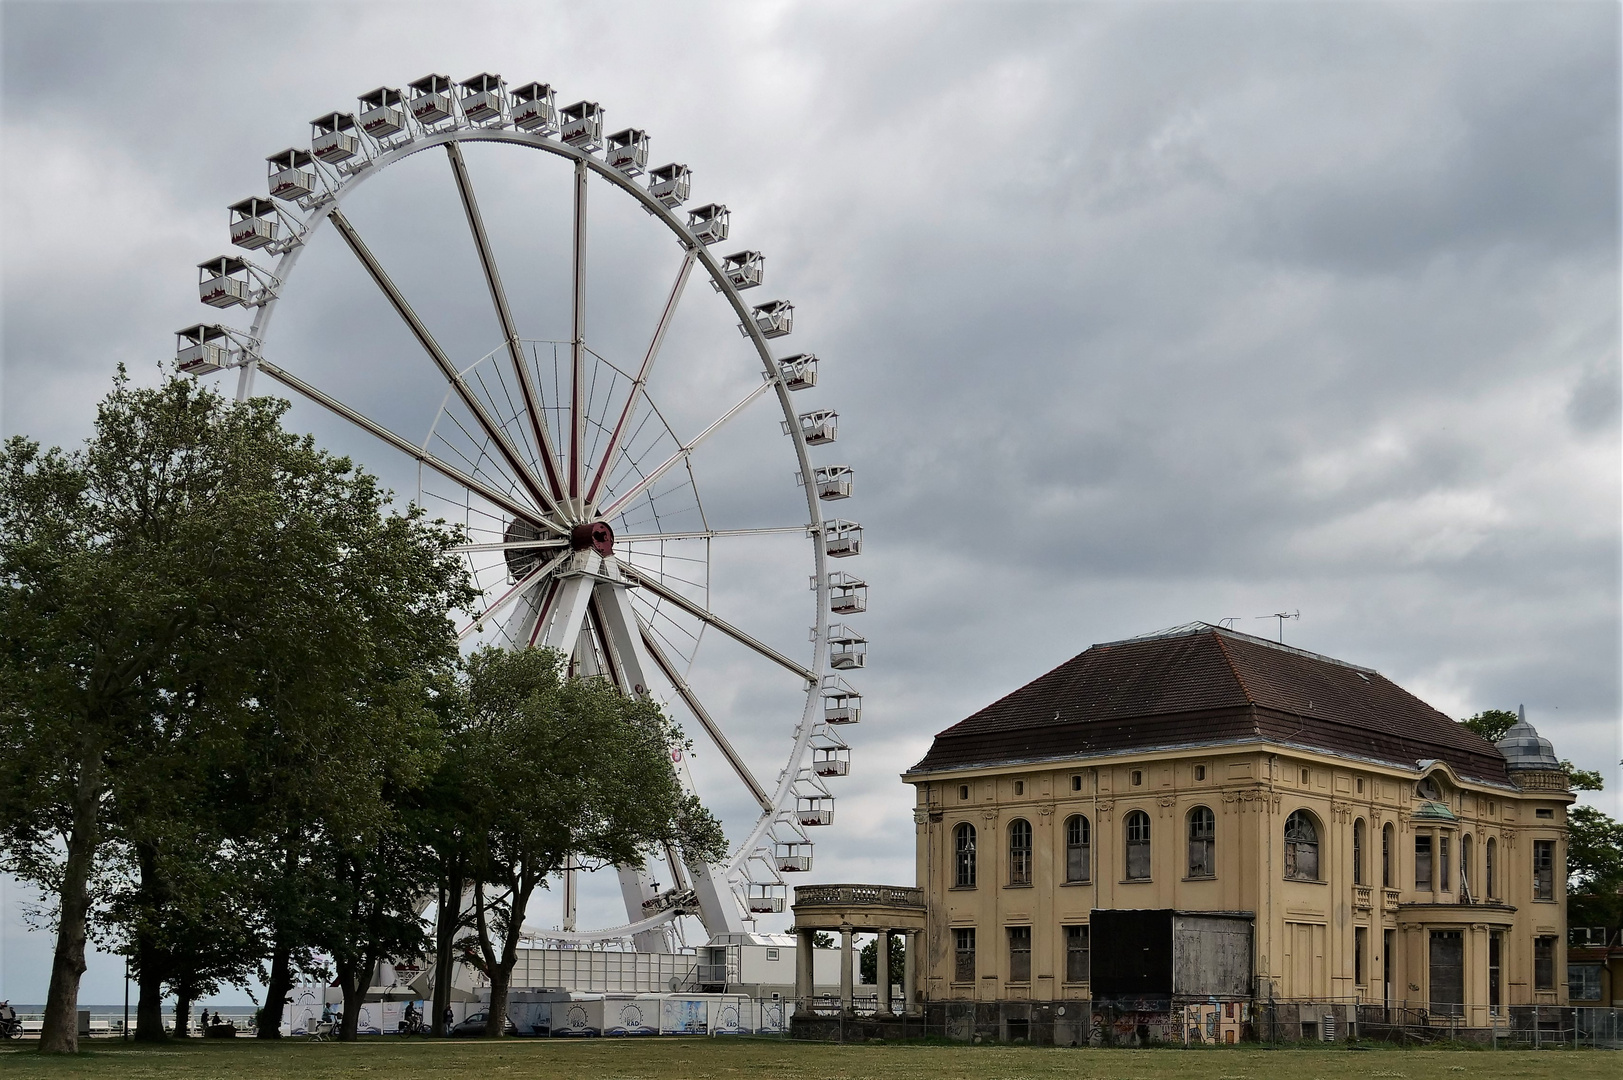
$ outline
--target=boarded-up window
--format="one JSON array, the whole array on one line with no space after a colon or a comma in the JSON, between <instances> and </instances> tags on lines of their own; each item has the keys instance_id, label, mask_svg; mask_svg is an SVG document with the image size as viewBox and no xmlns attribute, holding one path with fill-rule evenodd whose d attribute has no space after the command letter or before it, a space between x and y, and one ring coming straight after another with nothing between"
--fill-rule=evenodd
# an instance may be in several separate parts
<instances>
[{"instance_id":1,"label":"boarded-up window","mask_svg":"<svg viewBox=\"0 0 1623 1080\"><path fill-rule=\"evenodd\" d=\"M1032 885L1032 851L1033 837L1031 824L1023 819L1015 819L1008 828L1009 846L1009 884L1014 885Z\"/></svg>"},{"instance_id":2,"label":"boarded-up window","mask_svg":"<svg viewBox=\"0 0 1623 1080\"><path fill-rule=\"evenodd\" d=\"M1535 840L1533 844L1534 872L1534 898L1540 900L1550 900L1554 898L1554 878L1553 871L1555 842L1551 840Z\"/></svg>"},{"instance_id":3,"label":"boarded-up window","mask_svg":"<svg viewBox=\"0 0 1623 1080\"><path fill-rule=\"evenodd\" d=\"M964 888L973 888L976 883L976 832L973 826L968 823L960 823L955 830L955 887Z\"/></svg>"},{"instance_id":4,"label":"boarded-up window","mask_svg":"<svg viewBox=\"0 0 1623 1080\"><path fill-rule=\"evenodd\" d=\"M1430 891L1432 887L1432 838L1428 835L1416 835L1415 840L1415 889L1419 891Z\"/></svg>"},{"instance_id":5,"label":"boarded-up window","mask_svg":"<svg viewBox=\"0 0 1623 1080\"><path fill-rule=\"evenodd\" d=\"M954 980L960 982L972 982L976 976L976 928L954 928L955 954Z\"/></svg>"},{"instance_id":6,"label":"boarded-up window","mask_svg":"<svg viewBox=\"0 0 1623 1080\"><path fill-rule=\"evenodd\" d=\"M1126 853L1125 877L1130 880L1148 880L1151 874L1150 820L1146 812L1134 810L1125 817Z\"/></svg>"},{"instance_id":7,"label":"boarded-up window","mask_svg":"<svg viewBox=\"0 0 1623 1080\"><path fill-rule=\"evenodd\" d=\"M1284 876L1289 879L1319 881L1319 839L1316 823L1311 814L1304 810L1297 810L1287 818L1284 835Z\"/></svg>"},{"instance_id":8,"label":"boarded-up window","mask_svg":"<svg viewBox=\"0 0 1623 1080\"><path fill-rule=\"evenodd\" d=\"M1081 815L1072 815L1065 824L1066 860L1066 882L1085 882L1090 880L1091 873L1090 844L1090 824L1088 819Z\"/></svg>"},{"instance_id":9,"label":"boarded-up window","mask_svg":"<svg viewBox=\"0 0 1623 1080\"><path fill-rule=\"evenodd\" d=\"M1429 965L1430 1011L1434 1016L1455 1016L1463 1014L1464 992L1464 953L1462 932L1457 930L1445 931L1431 931L1430 936Z\"/></svg>"},{"instance_id":10,"label":"boarded-up window","mask_svg":"<svg viewBox=\"0 0 1623 1080\"><path fill-rule=\"evenodd\" d=\"M1089 978L1090 944L1088 926L1068 926L1064 927L1066 947L1066 981L1073 983L1087 982Z\"/></svg>"},{"instance_id":11,"label":"boarded-up window","mask_svg":"<svg viewBox=\"0 0 1623 1080\"><path fill-rule=\"evenodd\" d=\"M1536 937L1534 943L1534 982L1536 990L1553 990L1555 986L1555 947L1557 938L1553 936Z\"/></svg>"},{"instance_id":12,"label":"boarded-up window","mask_svg":"<svg viewBox=\"0 0 1623 1080\"><path fill-rule=\"evenodd\" d=\"M1324 924L1286 922L1283 997L1304 999L1325 996L1329 990L1325 960L1326 928Z\"/></svg>"},{"instance_id":13,"label":"boarded-up window","mask_svg":"<svg viewBox=\"0 0 1623 1080\"><path fill-rule=\"evenodd\" d=\"M1215 875L1215 816L1208 807L1197 807L1190 811L1188 819L1188 864L1187 875L1192 878L1201 877L1211 877Z\"/></svg>"},{"instance_id":14,"label":"boarded-up window","mask_svg":"<svg viewBox=\"0 0 1623 1080\"><path fill-rule=\"evenodd\" d=\"M1011 927L1007 928L1009 947L1009 978L1011 982L1029 982L1031 978L1031 927Z\"/></svg>"}]
</instances>

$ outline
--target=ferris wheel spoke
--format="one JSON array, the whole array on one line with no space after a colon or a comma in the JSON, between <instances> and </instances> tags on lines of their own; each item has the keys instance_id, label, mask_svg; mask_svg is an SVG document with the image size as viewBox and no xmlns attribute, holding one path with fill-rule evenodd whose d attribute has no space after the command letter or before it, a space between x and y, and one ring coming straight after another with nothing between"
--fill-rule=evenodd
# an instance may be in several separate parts
<instances>
[{"instance_id":1,"label":"ferris wheel spoke","mask_svg":"<svg viewBox=\"0 0 1623 1080\"><path fill-rule=\"evenodd\" d=\"M633 565L623 561L619 564L623 572L651 592L738 642L812 683L819 682L817 674L710 612L705 608L664 585L659 579Z\"/></svg>"},{"instance_id":2,"label":"ferris wheel spoke","mask_svg":"<svg viewBox=\"0 0 1623 1080\"><path fill-rule=\"evenodd\" d=\"M259 369L296 391L367 431L398 450L508 512L515 517L560 533L565 530L529 506L477 479L335 399L269 361L260 359Z\"/></svg>"},{"instance_id":3,"label":"ferris wheel spoke","mask_svg":"<svg viewBox=\"0 0 1623 1080\"><path fill-rule=\"evenodd\" d=\"M584 342L584 297L585 283L587 187L588 170L584 161L576 160L574 170L572 280L571 391L568 494L571 499L580 498L583 476L583 446L586 422L584 392L585 347Z\"/></svg>"},{"instance_id":4,"label":"ferris wheel spoke","mask_svg":"<svg viewBox=\"0 0 1623 1080\"><path fill-rule=\"evenodd\" d=\"M752 536L798 534L804 535L808 529L804 524L793 526L769 527L722 530L707 530L679 531L664 533L617 535L616 543L630 543Z\"/></svg>"},{"instance_id":5,"label":"ferris wheel spoke","mask_svg":"<svg viewBox=\"0 0 1623 1080\"><path fill-rule=\"evenodd\" d=\"M774 805L764 789L681 675L676 667L662 650L647 624L639 617L638 627L645 649L699 722L704 728L740 779L764 811L773 812Z\"/></svg>"},{"instance_id":6,"label":"ferris wheel spoke","mask_svg":"<svg viewBox=\"0 0 1623 1080\"><path fill-rule=\"evenodd\" d=\"M618 456L626 427L636 410L638 400L646 385L698 255L690 248L685 251L683 260L637 374L596 471L586 498L588 506L595 505L597 497Z\"/></svg>"},{"instance_id":7,"label":"ferris wheel spoke","mask_svg":"<svg viewBox=\"0 0 1623 1080\"><path fill-rule=\"evenodd\" d=\"M482 627L485 622L545 579L567 558L569 553L565 552L545 564L538 566L523 577L475 617L473 621L458 634L458 641L464 640L470 635Z\"/></svg>"},{"instance_id":8,"label":"ferris wheel spoke","mask_svg":"<svg viewBox=\"0 0 1623 1080\"><path fill-rule=\"evenodd\" d=\"M555 513L559 510L557 502L538 480L511 441L504 427L495 420L485 405L469 387L443 350L342 212L335 208L328 215L334 226L414 335L439 368L498 449L508 469L533 498Z\"/></svg>"},{"instance_id":9,"label":"ferris wheel spoke","mask_svg":"<svg viewBox=\"0 0 1623 1080\"><path fill-rule=\"evenodd\" d=\"M445 144L459 192L509 354L520 384L520 391L538 452L553 496L561 499L563 491L551 438L544 422L541 401L522 350L522 345L478 205L459 143L452 141Z\"/></svg>"},{"instance_id":10,"label":"ferris wheel spoke","mask_svg":"<svg viewBox=\"0 0 1623 1080\"><path fill-rule=\"evenodd\" d=\"M772 382L763 381L761 385L747 395L698 435L659 465L641 477L632 487L617 495L613 503L596 515L606 519L612 519L673 467L686 461L701 444L730 420L774 386Z\"/></svg>"}]
</instances>

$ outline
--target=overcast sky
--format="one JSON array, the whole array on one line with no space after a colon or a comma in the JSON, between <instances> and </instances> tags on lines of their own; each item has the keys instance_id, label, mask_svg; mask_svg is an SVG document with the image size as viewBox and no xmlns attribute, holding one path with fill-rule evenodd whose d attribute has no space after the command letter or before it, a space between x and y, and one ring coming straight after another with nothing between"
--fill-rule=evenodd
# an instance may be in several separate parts
<instances>
[{"instance_id":1,"label":"overcast sky","mask_svg":"<svg viewBox=\"0 0 1623 1080\"><path fill-rule=\"evenodd\" d=\"M3 354L0 430L66 446L84 438L116 363L153 382L179 327L214 316L195 302L195 263L227 251L225 204L263 191L265 155L308 140L307 119L431 71L547 81L652 134L654 159L693 167L696 202L727 202L739 242L768 254L769 294L796 302L794 347L823 357L823 379L803 404L839 409L840 441L817 459L856 467L857 497L835 509L865 526L870 666L857 679L867 701L833 828L818 840L815 880L912 882L911 791L896 780L938 731L1089 646L1201 618L1272 637L1282 610L1285 642L1375 668L1454 717L1521 704L1561 755L1605 772L1609 790L1592 801L1620 812L1619 8L1614 4L539 4L32 4L6 0L3 18ZM421 432L444 389L329 232L312 246L267 347ZM498 344L443 159L402 164L352 216L463 363ZM543 212L564 191L555 162L469 151L510 277L546 297L569 252ZM676 250L604 187L595 342L612 350L622 326L606 313L666 287ZM709 459L700 494L734 524L760 525L796 495L783 446L744 428ZM769 686L718 650L701 661L715 710L768 778L793 725ZM768 641L805 650L805 569L761 591L770 552L742 553L717 587ZM706 350L739 349L733 330L704 315L700 291L663 387L679 426L732 401ZM21 927L26 890L6 884L0 998L43 1001L50 941ZM404 487L378 446L301 406L292 419ZM117 961L96 960L81 1000L121 1001ZM527 337L559 336L540 302L519 312ZM713 800L735 827L748 804L736 791ZM701 739L696 771L716 779ZM628 343L650 325L627 316Z\"/></svg>"}]
</instances>

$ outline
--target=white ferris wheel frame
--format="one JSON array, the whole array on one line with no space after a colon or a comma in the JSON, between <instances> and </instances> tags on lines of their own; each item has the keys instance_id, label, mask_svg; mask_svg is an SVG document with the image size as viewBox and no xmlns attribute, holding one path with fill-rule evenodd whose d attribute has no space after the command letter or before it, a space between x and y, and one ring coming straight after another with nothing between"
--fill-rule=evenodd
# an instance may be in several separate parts
<instances>
[{"instance_id":1,"label":"white ferris wheel frame","mask_svg":"<svg viewBox=\"0 0 1623 1080\"><path fill-rule=\"evenodd\" d=\"M462 96L447 83L448 118L421 124L401 100L402 131L379 140L354 132L361 162L342 168L310 157L302 162L321 186L307 194L266 200L291 233L273 248L277 260L268 271L245 260L249 282L244 305L258 308L246 336L224 327L195 327L193 340L226 337L225 359L201 370L238 367L237 400L252 396L256 373L263 372L505 512L562 535L526 544L468 544L468 552L536 546L536 567L486 609L479 622L506 606L533 598L530 587L573 555L591 556L591 550L551 556L573 523L611 520L637 493L646 491L667 470L685 462L701 442L768 389L775 392L798 463L814 560L815 619L810 666L803 666L624 560L599 559L592 568L602 590L604 577L648 590L673 606L804 680L804 700L788 762L770 791L757 781L671 660L662 654L646 625L620 648L653 662L720 751L762 812L720 867L687 867L699 904L678 903L648 915L635 904L623 867L620 878L629 920L625 924L582 932L573 928L572 875L565 872L565 930L523 929L533 939L584 944L632 940L640 951L658 947L651 932L683 915L697 915L711 935L738 931L756 913L783 909L781 871L810 869L810 856L781 860L774 852L784 844L809 853L806 826L831 822L833 797L810 762L816 737L849 751L816 713L827 688L854 692L829 669L831 633L851 633L831 623L828 529L861 527L823 517L817 474L787 380L756 316L707 246L723 237L702 238L664 202L634 182L634 174L593 155L600 138L578 147L562 139L553 123L531 132L510 127L509 101L501 95L495 124L465 116ZM284 286L308 243L330 221L446 377L450 392L459 391L493 443L505 445L508 468L536 504L533 508L462 471L263 357L262 348ZM461 384L459 373L342 213L342 205L365 181L408 156L445 146L504 339L523 389L547 476L538 476ZM570 161L574 172L570 440L562 462L569 476L557 477L547 423L530 398L522 348L460 148L465 142L491 142L544 152ZM587 496L585 490L583 372L587 179L592 173L629 195L674 235L683 259L646 355ZM761 361L764 383L602 510L592 501L625 448L620 442L696 262L730 305ZM689 531L614 538L622 542L801 532L783 528ZM780 898L776 909L749 907L751 886L770 886ZM820 820L795 813L798 799L826 799L827 815Z\"/></svg>"}]
</instances>

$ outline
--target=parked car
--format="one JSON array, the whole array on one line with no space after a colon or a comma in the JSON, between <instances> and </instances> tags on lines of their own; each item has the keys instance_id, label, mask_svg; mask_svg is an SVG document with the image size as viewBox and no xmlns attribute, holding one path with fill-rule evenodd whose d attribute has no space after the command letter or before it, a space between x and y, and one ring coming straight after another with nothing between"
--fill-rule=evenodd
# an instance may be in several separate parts
<instances>
[{"instance_id":1,"label":"parked car","mask_svg":"<svg viewBox=\"0 0 1623 1080\"><path fill-rule=\"evenodd\" d=\"M470 1037L483 1036L486 1030L488 1015L484 1010L469 1016L452 1027L450 1034L454 1037ZM507 1017L505 1021L505 1035L514 1036L518 1035L518 1030L511 1018Z\"/></svg>"}]
</instances>

